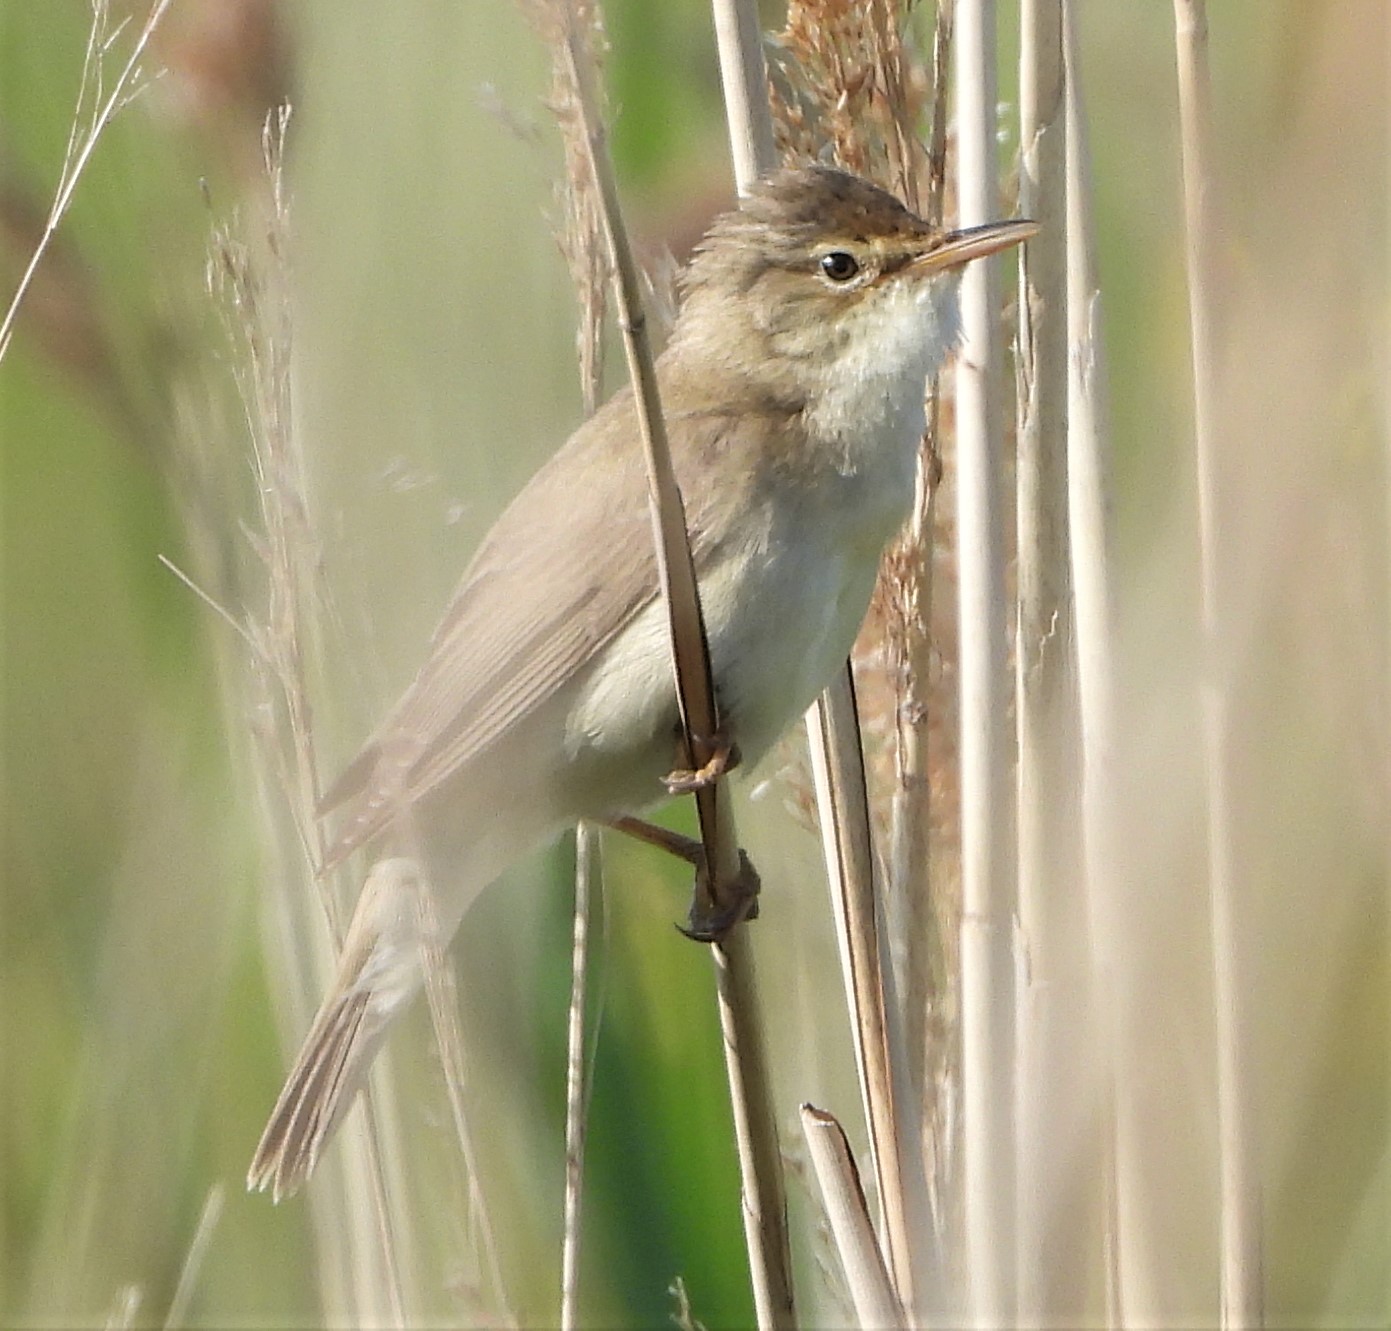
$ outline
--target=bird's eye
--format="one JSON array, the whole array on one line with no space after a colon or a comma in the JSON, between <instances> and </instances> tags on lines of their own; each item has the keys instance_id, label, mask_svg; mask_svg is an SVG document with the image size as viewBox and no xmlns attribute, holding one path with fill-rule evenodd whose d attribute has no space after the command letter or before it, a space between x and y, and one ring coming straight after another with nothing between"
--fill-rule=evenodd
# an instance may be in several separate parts
<instances>
[{"instance_id":1,"label":"bird's eye","mask_svg":"<svg viewBox=\"0 0 1391 1331\"><path fill-rule=\"evenodd\" d=\"M820 258L820 267L823 274L833 282L844 283L855 277L860 270L860 265L853 255L844 251L831 251Z\"/></svg>"}]
</instances>

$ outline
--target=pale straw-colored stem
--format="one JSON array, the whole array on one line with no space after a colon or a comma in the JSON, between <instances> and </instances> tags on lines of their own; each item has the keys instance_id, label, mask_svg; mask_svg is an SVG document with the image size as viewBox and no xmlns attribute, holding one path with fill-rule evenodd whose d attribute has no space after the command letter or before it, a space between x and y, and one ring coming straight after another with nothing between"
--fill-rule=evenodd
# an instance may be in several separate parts
<instances>
[{"instance_id":1,"label":"pale straw-colored stem","mask_svg":"<svg viewBox=\"0 0 1391 1331\"><path fill-rule=\"evenodd\" d=\"M1079 1239L1079 1217L1063 1204L1075 1194L1092 1106L1077 1091L1084 1082L1079 1065L1092 1051L1084 1032L1088 964L1085 892L1081 881L1077 788L1078 749L1068 508L1068 414L1064 66L1061 0L1025 0L1020 9L1020 214L1039 222L1040 232L1020 249L1016 537L1017 553L1016 718L1018 753L1019 921L1028 974L1018 997L1018 1046L1020 1318L1029 1323L1077 1319L1089 1253Z\"/></svg>"},{"instance_id":2,"label":"pale straw-colored stem","mask_svg":"<svg viewBox=\"0 0 1391 1331\"><path fill-rule=\"evenodd\" d=\"M646 334L637 270L624 231L614 176L596 106L586 52L570 20L564 38L585 127L589 161L597 186L615 273L615 299L649 471L649 489L662 590L670 614L675 674L685 736L693 766L702 766L711 756L718 726L712 679L683 509L666 439L651 351ZM763 1329L795 1325L782 1166L757 997L757 984L745 929L737 925L727 939L714 947L721 1021L741 1169L743 1218L759 1327ZM728 790L718 781L696 792L713 906L728 906L741 867Z\"/></svg>"},{"instance_id":3,"label":"pale straw-colored stem","mask_svg":"<svg viewBox=\"0 0 1391 1331\"><path fill-rule=\"evenodd\" d=\"M741 0L711 0L729 137L736 181L742 193L753 181L776 167L777 157L771 116L768 109L767 82L761 43L762 37L757 6Z\"/></svg>"},{"instance_id":4,"label":"pale straw-colored stem","mask_svg":"<svg viewBox=\"0 0 1391 1331\"><path fill-rule=\"evenodd\" d=\"M858 727L840 729L839 718L857 715L853 693L850 676L840 672L826 692L831 705L810 709L806 721L832 904L850 1009L853 1013L852 1034L887 1249L887 1263L904 1310L914 1309L915 1274L907 1192L914 1175L904 1159L921 1161L921 1102L913 1100L907 1059L892 1057L888 1026L890 1014L900 1005L888 1003L884 983L889 973L881 939L881 914L870 844L869 816ZM914 1217L925 1233L929 1229L925 1182L916 1170L921 1193ZM847 786L840 775L847 770L853 777Z\"/></svg>"},{"instance_id":5,"label":"pale straw-colored stem","mask_svg":"<svg viewBox=\"0 0 1391 1331\"><path fill-rule=\"evenodd\" d=\"M295 869L323 862L323 832L315 813L319 790L312 698L324 656L316 572L318 553L302 437L298 434L292 386L293 341L288 272L289 211L284 179L284 149L291 111L283 106L269 116L262 137L269 194L268 233L275 241L260 254L226 240L214 259L228 303L225 313L242 355L237 371L261 510L267 597L263 623L247 627L262 647L249 664L257 689L257 703L273 700L285 717L274 732L263 735L260 762L263 778L278 777L279 790L267 790L267 800L280 806L271 825L283 829L288 812L300 861L291 854L292 835L277 837L286 862L285 885L270 904L279 931L281 989L302 1007L310 1006L309 990L327 988L334 970L330 947L341 940L337 906L327 877L317 877L317 900L323 919L321 928ZM336 1183L322 1184L311 1196L320 1246L318 1263L325 1315L406 1325L399 1235L389 1207L376 1103L370 1090L362 1097L362 1119L348 1128L358 1149L343 1151ZM306 955L314 958L313 974L306 974L301 964Z\"/></svg>"},{"instance_id":6,"label":"pale straw-colored stem","mask_svg":"<svg viewBox=\"0 0 1391 1331\"><path fill-rule=\"evenodd\" d=\"M839 1122L831 1115L808 1104L801 1105L800 1116L809 1156L860 1328L900 1328L906 1325L874 1231L858 1173L848 1142Z\"/></svg>"},{"instance_id":7,"label":"pale straw-colored stem","mask_svg":"<svg viewBox=\"0 0 1391 1331\"><path fill-rule=\"evenodd\" d=\"M561 1331L573 1331L578 1325L582 1186L589 1092L588 1053L585 1022L587 983L591 953L589 933L593 901L601 874L599 830L588 822L580 822L576 834L575 901L573 922L571 996L567 1020L567 1065L565 1135L565 1167L560 1315Z\"/></svg>"},{"instance_id":8,"label":"pale straw-colored stem","mask_svg":"<svg viewBox=\"0 0 1391 1331\"><path fill-rule=\"evenodd\" d=\"M781 1154L772 1106L772 1083L761 1023L761 1007L748 930L741 925L714 949L720 1019L741 1174L741 1203L759 1331L797 1326Z\"/></svg>"},{"instance_id":9,"label":"pale straw-colored stem","mask_svg":"<svg viewBox=\"0 0 1391 1331\"><path fill-rule=\"evenodd\" d=\"M1068 489L1081 739L1083 855L1090 935L1093 1017L1103 1038L1093 1043L1091 1082L1097 1089L1103 1186L1105 1324L1116 1328L1127 1325L1121 1266L1133 1269L1139 1260L1136 1224L1121 1221L1136 1209L1136 1130L1129 1100L1120 1108L1116 1094L1119 996L1112 978L1113 959L1124 954L1123 883L1117 800L1114 565L1111 513L1111 453L1095 232L1090 199L1091 163L1071 0L1063 0L1066 113L1066 208L1068 339Z\"/></svg>"},{"instance_id":10,"label":"pale straw-colored stem","mask_svg":"<svg viewBox=\"0 0 1391 1331\"><path fill-rule=\"evenodd\" d=\"M1251 1084L1250 1019L1246 1004L1233 818L1232 753L1227 535L1231 497L1224 482L1217 423L1221 358L1225 353L1217 323L1219 299L1214 257L1219 220L1209 148L1212 121L1205 0L1174 0L1185 207L1185 228L1194 387L1195 444L1199 516L1204 663L1202 685L1203 750L1207 807L1207 842L1216 1029L1220 1221L1221 1320L1225 1328L1258 1326L1264 1322L1261 1197L1256 1151L1255 1098Z\"/></svg>"},{"instance_id":11,"label":"pale straw-colored stem","mask_svg":"<svg viewBox=\"0 0 1391 1331\"><path fill-rule=\"evenodd\" d=\"M956 362L957 465L962 834L962 1152L969 1315L978 1325L1008 1325L1014 1318L1015 1117L1013 1084L1015 871L1014 796L1009 733L1010 686L1006 626L1004 499L999 465L1002 454L1001 351L994 263L981 261L965 268L961 293L963 340ZM999 217L996 154L995 7L992 0L958 0L955 23L959 222L966 227Z\"/></svg>"},{"instance_id":12,"label":"pale straw-colored stem","mask_svg":"<svg viewBox=\"0 0 1391 1331\"><path fill-rule=\"evenodd\" d=\"M607 149L606 134L598 112L588 51L577 31L568 5L564 39L569 72L584 122L588 162L595 181L614 271L614 295L648 472L649 494L660 587L668 609L677 693L691 767L700 769L713 757L719 725L705 632L686 526L684 506L673 467L662 413L654 360L641 295L641 283L622 217L616 181ZM710 886L717 906L726 904L720 892L739 876L739 863L727 793L721 782L710 782L695 794L710 871Z\"/></svg>"}]
</instances>

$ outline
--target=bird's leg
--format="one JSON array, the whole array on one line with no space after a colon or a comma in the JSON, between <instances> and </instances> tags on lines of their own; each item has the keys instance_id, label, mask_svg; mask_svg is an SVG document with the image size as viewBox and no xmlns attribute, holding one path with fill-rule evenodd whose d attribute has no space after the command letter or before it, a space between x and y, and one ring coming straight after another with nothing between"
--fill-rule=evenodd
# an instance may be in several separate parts
<instances>
[{"instance_id":1,"label":"bird's leg","mask_svg":"<svg viewBox=\"0 0 1391 1331\"><path fill-rule=\"evenodd\" d=\"M606 820L607 826L630 837L656 847L698 868L704 864L704 853L702 843L698 840L635 817L624 816Z\"/></svg>"},{"instance_id":2,"label":"bird's leg","mask_svg":"<svg viewBox=\"0 0 1391 1331\"><path fill-rule=\"evenodd\" d=\"M670 795L692 793L705 788L736 768L742 760L737 743L722 734L714 736L712 756L700 767L695 769L677 768L661 779Z\"/></svg>"},{"instance_id":3,"label":"bird's leg","mask_svg":"<svg viewBox=\"0 0 1391 1331\"><path fill-rule=\"evenodd\" d=\"M747 854L741 849L739 853L739 874L730 886L732 905L716 912L703 909L700 903L712 899L704 880L707 871L704 847L700 841L634 817L625 816L607 820L607 825L617 831L665 851L691 864L695 869L697 881L687 926L676 926L684 934L695 941L711 943L721 942L740 921L756 919L759 913L758 902L761 881Z\"/></svg>"}]
</instances>

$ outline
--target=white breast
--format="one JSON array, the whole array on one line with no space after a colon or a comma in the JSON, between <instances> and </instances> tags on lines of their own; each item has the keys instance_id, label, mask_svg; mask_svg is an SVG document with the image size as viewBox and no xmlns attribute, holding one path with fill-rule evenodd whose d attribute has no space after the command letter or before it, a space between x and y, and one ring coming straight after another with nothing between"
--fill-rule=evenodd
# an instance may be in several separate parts
<instances>
[{"instance_id":1,"label":"white breast","mask_svg":"<svg viewBox=\"0 0 1391 1331\"><path fill-rule=\"evenodd\" d=\"M881 550L901 523L911 501L918 445L923 434L925 383L958 335L955 285L947 279L927 285L905 280L883 294L883 299L856 307L865 322L810 397L805 421L831 459L832 480L813 493L791 492L774 497L743 548L730 541L723 558L701 576L702 601L719 694L745 758L752 763L796 720L845 659L869 605ZM660 602L645 609L607 648L578 689L566 722L565 746L572 759L585 751L643 761L657 749L668 756L676 717L667 614Z\"/></svg>"},{"instance_id":2,"label":"white breast","mask_svg":"<svg viewBox=\"0 0 1391 1331\"><path fill-rule=\"evenodd\" d=\"M843 349L810 397L809 426L823 436L837 440L844 450L846 470L881 467L892 461L904 462L902 450L906 445L909 470L925 425L923 411L925 384L960 337L956 279L948 275L929 284L905 279L886 289L876 301L867 301L845 312L859 325L848 326ZM901 479L901 468L893 472L894 485Z\"/></svg>"}]
</instances>

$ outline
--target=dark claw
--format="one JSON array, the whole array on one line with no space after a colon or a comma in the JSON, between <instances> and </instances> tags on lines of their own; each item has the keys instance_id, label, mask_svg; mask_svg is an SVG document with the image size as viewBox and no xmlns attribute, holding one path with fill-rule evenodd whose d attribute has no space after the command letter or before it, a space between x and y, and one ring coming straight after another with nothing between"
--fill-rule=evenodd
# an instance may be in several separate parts
<instances>
[{"instance_id":1,"label":"dark claw","mask_svg":"<svg viewBox=\"0 0 1391 1331\"><path fill-rule=\"evenodd\" d=\"M739 874L729 886L734 897L726 907L716 909L711 899L703 863L697 866L697 879L687 926L675 925L679 932L693 941L710 944L723 942L735 926L743 921L757 919L759 912L760 878L746 852L739 850Z\"/></svg>"}]
</instances>

